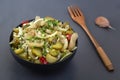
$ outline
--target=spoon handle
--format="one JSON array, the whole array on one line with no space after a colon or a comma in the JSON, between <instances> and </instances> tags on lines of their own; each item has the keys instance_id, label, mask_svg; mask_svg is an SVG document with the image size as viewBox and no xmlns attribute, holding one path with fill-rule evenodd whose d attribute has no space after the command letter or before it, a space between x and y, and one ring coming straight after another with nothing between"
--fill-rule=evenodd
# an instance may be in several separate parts
<instances>
[{"instance_id":1,"label":"spoon handle","mask_svg":"<svg viewBox=\"0 0 120 80\"><path fill-rule=\"evenodd\" d=\"M115 30L117 30L111 26L109 26L110 29Z\"/></svg>"}]
</instances>

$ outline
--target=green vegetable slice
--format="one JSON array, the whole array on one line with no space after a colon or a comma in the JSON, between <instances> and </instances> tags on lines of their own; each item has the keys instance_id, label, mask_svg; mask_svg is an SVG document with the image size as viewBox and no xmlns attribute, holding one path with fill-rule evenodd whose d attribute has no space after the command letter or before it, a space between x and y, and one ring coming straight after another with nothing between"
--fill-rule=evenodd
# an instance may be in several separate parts
<instances>
[{"instance_id":1,"label":"green vegetable slice","mask_svg":"<svg viewBox=\"0 0 120 80\"><path fill-rule=\"evenodd\" d=\"M61 61L65 60L67 58L71 55L73 54L70 52L68 53L67 53L59 60Z\"/></svg>"}]
</instances>

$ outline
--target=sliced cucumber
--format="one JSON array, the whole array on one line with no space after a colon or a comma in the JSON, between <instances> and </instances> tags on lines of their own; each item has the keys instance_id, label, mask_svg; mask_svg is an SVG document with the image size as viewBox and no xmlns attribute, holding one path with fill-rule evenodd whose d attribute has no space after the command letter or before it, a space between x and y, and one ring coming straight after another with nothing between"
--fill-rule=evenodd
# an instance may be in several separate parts
<instances>
[{"instance_id":1,"label":"sliced cucumber","mask_svg":"<svg viewBox=\"0 0 120 80\"><path fill-rule=\"evenodd\" d=\"M52 46L52 48L60 50L60 48L61 50L63 46L62 43L58 42Z\"/></svg>"},{"instance_id":2,"label":"sliced cucumber","mask_svg":"<svg viewBox=\"0 0 120 80\"><path fill-rule=\"evenodd\" d=\"M27 59L27 53L26 53L19 54L20 57L25 60Z\"/></svg>"},{"instance_id":3,"label":"sliced cucumber","mask_svg":"<svg viewBox=\"0 0 120 80\"><path fill-rule=\"evenodd\" d=\"M19 49L15 49L14 51L16 54L20 54L24 52L24 49L20 48Z\"/></svg>"},{"instance_id":4,"label":"sliced cucumber","mask_svg":"<svg viewBox=\"0 0 120 80\"><path fill-rule=\"evenodd\" d=\"M49 54L47 54L46 57L47 62L50 63L55 63L58 59L55 57Z\"/></svg>"},{"instance_id":5,"label":"sliced cucumber","mask_svg":"<svg viewBox=\"0 0 120 80\"><path fill-rule=\"evenodd\" d=\"M49 51L51 52L50 53L51 55L56 57L56 55L57 57L59 53L58 50L54 49L53 49Z\"/></svg>"},{"instance_id":6,"label":"sliced cucumber","mask_svg":"<svg viewBox=\"0 0 120 80\"><path fill-rule=\"evenodd\" d=\"M42 57L42 53L41 53L40 49L34 48L32 48L32 53L37 56L40 57Z\"/></svg>"},{"instance_id":7,"label":"sliced cucumber","mask_svg":"<svg viewBox=\"0 0 120 80\"><path fill-rule=\"evenodd\" d=\"M70 52L68 53L67 53L59 60L61 61L65 60L67 58L71 55L73 54Z\"/></svg>"}]
</instances>

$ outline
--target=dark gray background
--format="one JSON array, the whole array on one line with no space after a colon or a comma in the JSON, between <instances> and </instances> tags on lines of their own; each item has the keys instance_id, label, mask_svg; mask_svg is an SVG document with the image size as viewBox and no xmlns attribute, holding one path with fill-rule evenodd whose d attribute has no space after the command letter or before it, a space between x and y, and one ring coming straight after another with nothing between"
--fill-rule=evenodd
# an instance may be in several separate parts
<instances>
[{"instance_id":1,"label":"dark gray background","mask_svg":"<svg viewBox=\"0 0 120 80\"><path fill-rule=\"evenodd\" d=\"M120 47L119 49L120 43L120 35L119 37L120 31L120 0L0 0L0 52L0 80L120 80ZM15 26L19 24L22 20L31 19L38 15L42 17L49 16L51 16L57 19L64 21L68 21L74 30L79 33L78 48L76 54L72 60L66 67L62 69L57 71L44 73L40 72L30 71L32 70L27 69L20 64L15 61L10 52L9 47L9 39L10 33ZM70 17L67 11L67 7L70 5L78 5L82 10L86 18L86 23L88 27L97 40L101 45L104 49L112 61L115 69L116 70L112 72L108 72L102 63L96 52L94 47L87 36L84 32L80 27L80 26L73 22ZM115 31L110 29L105 29L97 27L94 23L94 21L97 16L102 16L100 15L107 17L110 21L112 26L116 29Z\"/></svg>"}]
</instances>

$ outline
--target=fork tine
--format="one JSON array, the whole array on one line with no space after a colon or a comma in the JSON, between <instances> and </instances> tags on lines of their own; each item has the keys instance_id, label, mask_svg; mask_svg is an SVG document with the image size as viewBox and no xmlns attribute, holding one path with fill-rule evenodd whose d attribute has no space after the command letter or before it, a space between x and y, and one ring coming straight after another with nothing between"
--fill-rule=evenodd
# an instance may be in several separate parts
<instances>
[{"instance_id":1,"label":"fork tine","mask_svg":"<svg viewBox=\"0 0 120 80\"><path fill-rule=\"evenodd\" d=\"M71 7L72 6L68 6L68 10L72 18L74 18L74 16L75 16Z\"/></svg>"},{"instance_id":2,"label":"fork tine","mask_svg":"<svg viewBox=\"0 0 120 80\"><path fill-rule=\"evenodd\" d=\"M70 6L68 6L68 10L71 16L73 16L73 14L71 10Z\"/></svg>"},{"instance_id":3,"label":"fork tine","mask_svg":"<svg viewBox=\"0 0 120 80\"><path fill-rule=\"evenodd\" d=\"M81 15L76 7L76 6L71 7L73 8L74 14L77 16L75 17L81 16Z\"/></svg>"},{"instance_id":4,"label":"fork tine","mask_svg":"<svg viewBox=\"0 0 120 80\"><path fill-rule=\"evenodd\" d=\"M71 6L71 10L74 15L74 17L77 17L78 16L76 12L76 10L74 6Z\"/></svg>"},{"instance_id":5,"label":"fork tine","mask_svg":"<svg viewBox=\"0 0 120 80\"><path fill-rule=\"evenodd\" d=\"M77 16L81 16L80 9L79 11L78 7L74 6L75 11L77 15Z\"/></svg>"},{"instance_id":6,"label":"fork tine","mask_svg":"<svg viewBox=\"0 0 120 80\"><path fill-rule=\"evenodd\" d=\"M83 14L79 7L77 6L75 6L79 15L82 16L83 16Z\"/></svg>"},{"instance_id":7,"label":"fork tine","mask_svg":"<svg viewBox=\"0 0 120 80\"><path fill-rule=\"evenodd\" d=\"M72 17L84 16L83 15L83 14L80 10L78 6L69 6L68 9L69 12Z\"/></svg>"}]
</instances>

